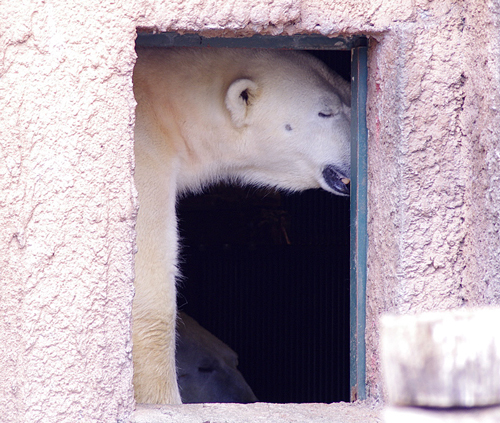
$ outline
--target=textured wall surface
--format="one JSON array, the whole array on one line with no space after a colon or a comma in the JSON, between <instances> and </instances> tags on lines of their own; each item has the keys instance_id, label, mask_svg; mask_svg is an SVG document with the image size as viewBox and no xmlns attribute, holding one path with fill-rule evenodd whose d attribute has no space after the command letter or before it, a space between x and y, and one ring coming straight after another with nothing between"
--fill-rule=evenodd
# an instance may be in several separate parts
<instances>
[{"instance_id":1,"label":"textured wall surface","mask_svg":"<svg viewBox=\"0 0 500 423\"><path fill-rule=\"evenodd\" d=\"M470 2L449 1L423 3L416 9L412 20L399 23L377 43L372 43L369 80L369 267L367 321L367 370L369 390L372 397L379 397L378 316L385 311L396 313L413 313L425 310L454 308L469 305L498 304L500 300L498 214L500 186L498 178L499 150L498 92L498 5L482 1Z\"/></svg>"},{"instance_id":2,"label":"textured wall surface","mask_svg":"<svg viewBox=\"0 0 500 423\"><path fill-rule=\"evenodd\" d=\"M372 36L369 65L369 257L367 335L368 388L371 398L381 397L378 357L378 316L385 310L400 313L500 302L500 261L499 212L500 197L499 106L499 7L497 1L355 0L338 2L303 0L214 1L202 0L99 2L92 0L20 0L0 3L0 311L0 407L3 421L126 421L134 407L131 380L130 314L132 297L135 201L133 182L133 99L131 85L135 28L223 35L318 33L329 35L365 34Z\"/></svg>"},{"instance_id":3,"label":"textured wall surface","mask_svg":"<svg viewBox=\"0 0 500 423\"><path fill-rule=\"evenodd\" d=\"M133 406L131 383L130 305L132 298L135 196L132 178L133 153L132 131L134 103L131 84L134 55L135 26L125 10L117 5L106 7L103 2L86 1L28 1L2 2L0 9L0 282L0 369L0 420L4 422L103 422L127 419Z\"/></svg>"}]
</instances>

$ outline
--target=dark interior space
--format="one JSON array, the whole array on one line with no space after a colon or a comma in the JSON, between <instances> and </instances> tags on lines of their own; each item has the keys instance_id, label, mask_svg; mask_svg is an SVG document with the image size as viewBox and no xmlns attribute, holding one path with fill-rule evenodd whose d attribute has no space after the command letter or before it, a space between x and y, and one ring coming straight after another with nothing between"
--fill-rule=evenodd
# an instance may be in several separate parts
<instances>
[{"instance_id":1,"label":"dark interior space","mask_svg":"<svg viewBox=\"0 0 500 423\"><path fill-rule=\"evenodd\" d=\"M294 402L329 402L349 401L349 198L335 196L320 190L291 194L250 187L243 188L224 185L210 188L204 194L189 196L179 201L178 210L182 246L181 271L183 277L179 284L178 306L238 353L240 370L260 401L281 403ZM317 55L345 78L349 79L350 51L315 51Z\"/></svg>"}]
</instances>

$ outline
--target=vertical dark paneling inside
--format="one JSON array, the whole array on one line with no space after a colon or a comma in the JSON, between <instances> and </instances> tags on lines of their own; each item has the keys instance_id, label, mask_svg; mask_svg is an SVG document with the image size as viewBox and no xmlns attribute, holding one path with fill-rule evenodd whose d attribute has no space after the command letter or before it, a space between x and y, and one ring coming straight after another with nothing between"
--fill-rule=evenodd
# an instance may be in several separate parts
<instances>
[{"instance_id":1,"label":"vertical dark paneling inside","mask_svg":"<svg viewBox=\"0 0 500 423\"><path fill-rule=\"evenodd\" d=\"M290 216L289 237L291 244L269 245L222 244L195 244L184 247L182 272L185 276L179 306L239 353L240 369L260 400L268 402L328 402L349 401L349 201L317 190L302 194L282 197L282 207ZM182 214L184 242L189 238L187 225L191 219L202 219L209 226L214 215L185 210Z\"/></svg>"}]
</instances>

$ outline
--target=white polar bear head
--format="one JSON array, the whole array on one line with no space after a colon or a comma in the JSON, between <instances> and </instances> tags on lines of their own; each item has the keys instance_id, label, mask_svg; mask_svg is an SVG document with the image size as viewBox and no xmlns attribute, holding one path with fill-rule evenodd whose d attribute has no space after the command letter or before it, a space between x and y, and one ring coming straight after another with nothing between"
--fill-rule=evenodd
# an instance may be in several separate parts
<instances>
[{"instance_id":1,"label":"white polar bear head","mask_svg":"<svg viewBox=\"0 0 500 423\"><path fill-rule=\"evenodd\" d=\"M207 184L223 180L231 180L292 190L301 190L320 187L339 195L349 195L350 161L350 84L313 56L304 52L257 49L225 49L174 48L170 49L138 49L139 60L134 71L134 89L138 105L136 111L136 161L150 164L157 161L168 164L169 169L176 169L176 192L197 191Z\"/></svg>"},{"instance_id":2,"label":"white polar bear head","mask_svg":"<svg viewBox=\"0 0 500 423\"><path fill-rule=\"evenodd\" d=\"M247 60L246 77L237 78L229 85L225 98L225 103L233 125L238 131L245 164L238 172L238 177L246 182L275 186L283 189L298 190L320 187L337 195L348 195L350 178L350 84L325 66L322 62L309 55L297 52L256 51Z\"/></svg>"},{"instance_id":3,"label":"white polar bear head","mask_svg":"<svg viewBox=\"0 0 500 423\"><path fill-rule=\"evenodd\" d=\"M177 325L178 333L177 340L176 361L178 369L178 382L183 403L199 403L216 402L249 403L258 401L251 388L237 368L238 356L232 349L204 328L195 320L181 311Z\"/></svg>"}]
</instances>

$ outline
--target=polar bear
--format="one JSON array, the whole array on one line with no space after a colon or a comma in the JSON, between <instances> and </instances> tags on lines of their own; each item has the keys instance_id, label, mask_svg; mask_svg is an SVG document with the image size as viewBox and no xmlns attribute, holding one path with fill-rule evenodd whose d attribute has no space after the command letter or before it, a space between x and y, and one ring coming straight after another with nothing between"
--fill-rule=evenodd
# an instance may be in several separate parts
<instances>
[{"instance_id":1,"label":"polar bear","mask_svg":"<svg viewBox=\"0 0 500 423\"><path fill-rule=\"evenodd\" d=\"M178 245L177 225L175 212L176 198L186 192L199 191L209 184L223 180L290 190L321 188L338 195L349 195L350 159L350 85L313 56L299 52L258 49L138 48L133 78L136 102L135 143L135 180L139 202L136 230L137 236L135 295L133 306L133 340L134 384L136 401L152 403L180 403L181 399L177 385L175 359L176 288Z\"/></svg>"},{"instance_id":2,"label":"polar bear","mask_svg":"<svg viewBox=\"0 0 500 423\"><path fill-rule=\"evenodd\" d=\"M203 327L195 319L180 311L177 326L176 360L178 377L178 383L183 403L203 403L218 402L247 403L256 402L257 398L237 367L238 363L238 355L227 345Z\"/></svg>"}]
</instances>

